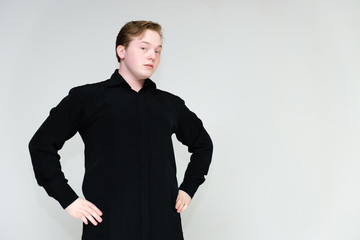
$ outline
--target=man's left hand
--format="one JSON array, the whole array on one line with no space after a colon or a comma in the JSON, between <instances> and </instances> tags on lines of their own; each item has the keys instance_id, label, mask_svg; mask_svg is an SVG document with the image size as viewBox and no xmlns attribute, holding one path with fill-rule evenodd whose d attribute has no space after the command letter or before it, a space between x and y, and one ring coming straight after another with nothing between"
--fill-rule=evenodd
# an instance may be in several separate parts
<instances>
[{"instance_id":1,"label":"man's left hand","mask_svg":"<svg viewBox=\"0 0 360 240\"><path fill-rule=\"evenodd\" d=\"M191 197L185 192L181 190L179 190L178 196L176 200L176 203L175 208L176 208L178 213L179 213L187 209L191 201Z\"/></svg>"}]
</instances>

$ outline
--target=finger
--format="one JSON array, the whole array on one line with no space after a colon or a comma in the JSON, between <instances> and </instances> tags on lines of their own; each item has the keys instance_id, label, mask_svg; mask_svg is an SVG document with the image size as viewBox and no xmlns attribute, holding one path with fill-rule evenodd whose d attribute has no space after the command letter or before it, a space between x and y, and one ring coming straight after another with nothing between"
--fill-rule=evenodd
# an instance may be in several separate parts
<instances>
[{"instance_id":1,"label":"finger","mask_svg":"<svg viewBox=\"0 0 360 240\"><path fill-rule=\"evenodd\" d=\"M88 223L87 218L85 216L81 216L81 220L87 225Z\"/></svg>"},{"instance_id":2,"label":"finger","mask_svg":"<svg viewBox=\"0 0 360 240\"><path fill-rule=\"evenodd\" d=\"M178 199L180 200L176 203L175 208L178 209L179 209L179 208L182 204L183 203L181 199Z\"/></svg>"},{"instance_id":3,"label":"finger","mask_svg":"<svg viewBox=\"0 0 360 240\"><path fill-rule=\"evenodd\" d=\"M97 214L92 214L92 215L96 220L97 222L101 223L102 222L102 218ZM94 211L94 213L95 213L95 212Z\"/></svg>"},{"instance_id":4,"label":"finger","mask_svg":"<svg viewBox=\"0 0 360 240\"><path fill-rule=\"evenodd\" d=\"M184 205L182 207L181 212L185 211L187 209L188 205L189 204L184 203Z\"/></svg>"},{"instance_id":5,"label":"finger","mask_svg":"<svg viewBox=\"0 0 360 240\"><path fill-rule=\"evenodd\" d=\"M95 226L99 225L98 224L95 220L90 213L86 213L85 215L88 220Z\"/></svg>"},{"instance_id":6,"label":"finger","mask_svg":"<svg viewBox=\"0 0 360 240\"><path fill-rule=\"evenodd\" d=\"M98 215L100 214L96 214L98 213L93 210L90 210L89 212L91 215L92 216L97 220L95 221L102 222L102 218Z\"/></svg>"},{"instance_id":7,"label":"finger","mask_svg":"<svg viewBox=\"0 0 360 240\"><path fill-rule=\"evenodd\" d=\"M179 209L179 212L182 212L185 205L186 204L182 204Z\"/></svg>"},{"instance_id":8,"label":"finger","mask_svg":"<svg viewBox=\"0 0 360 240\"><path fill-rule=\"evenodd\" d=\"M93 203L89 202L88 201L89 205L89 208L90 206L92 210L93 210L100 216L103 214L101 210L96 207Z\"/></svg>"},{"instance_id":9,"label":"finger","mask_svg":"<svg viewBox=\"0 0 360 240\"><path fill-rule=\"evenodd\" d=\"M93 208L89 208L85 210L92 215L97 221L98 222L102 222L102 219L97 212L92 209Z\"/></svg>"},{"instance_id":10,"label":"finger","mask_svg":"<svg viewBox=\"0 0 360 240\"><path fill-rule=\"evenodd\" d=\"M184 205L184 203L181 203L178 208L178 211L176 212L180 213L181 212Z\"/></svg>"}]
</instances>

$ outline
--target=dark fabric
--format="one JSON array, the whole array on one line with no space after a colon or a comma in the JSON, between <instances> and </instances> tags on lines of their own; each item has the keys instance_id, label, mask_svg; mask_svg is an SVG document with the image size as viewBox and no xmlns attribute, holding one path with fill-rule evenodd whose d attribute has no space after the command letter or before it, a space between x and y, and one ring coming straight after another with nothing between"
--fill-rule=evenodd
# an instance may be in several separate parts
<instances>
[{"instance_id":1,"label":"dark fabric","mask_svg":"<svg viewBox=\"0 0 360 240\"><path fill-rule=\"evenodd\" d=\"M212 142L200 119L186 107L181 98L156 88L155 83L146 78L143 88L138 92L133 91L116 70L109 80L77 87L70 90L69 94L55 107L51 110L49 115L30 141L29 147L35 174L38 184L44 187L48 194L55 199L65 208L79 197L68 184L61 169L58 152L66 141L79 132L85 145L85 174L82 188L85 198L95 204L103 213L103 222L95 227L91 223L84 225L82 240L113 240L183 240L180 214L176 213L175 205L178 189L182 189L193 197L208 171L212 154ZM176 166L171 136L174 132L178 140L188 147L191 157L182 183L179 188L176 178Z\"/></svg>"}]
</instances>

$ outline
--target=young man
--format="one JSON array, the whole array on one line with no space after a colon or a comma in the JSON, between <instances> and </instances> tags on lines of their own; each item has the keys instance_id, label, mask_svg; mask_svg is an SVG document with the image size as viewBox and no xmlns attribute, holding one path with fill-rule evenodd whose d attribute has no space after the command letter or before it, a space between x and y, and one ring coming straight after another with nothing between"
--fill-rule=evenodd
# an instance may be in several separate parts
<instances>
[{"instance_id":1,"label":"young man","mask_svg":"<svg viewBox=\"0 0 360 240\"><path fill-rule=\"evenodd\" d=\"M162 48L162 40L161 25L147 21L134 21L126 24L118 34L116 42L116 53L120 66L108 80L73 88L63 100L50 111L50 115L41 126L29 143L29 147L35 174L38 184L44 187L48 194L56 199L71 216L79 218L84 222L82 239L91 240L123 239L128 240L183 240L180 215L188 206L197 189L204 181L210 165L212 153L212 142L200 119L186 107L183 100L176 96L156 88L156 84L149 79L159 65ZM85 199L80 198L68 184L61 169L58 152L66 141L77 132L80 134L85 144L85 173L82 187ZM176 177L176 167L171 136L174 132L178 140L187 146L191 156L183 181L179 188Z\"/></svg>"}]
</instances>

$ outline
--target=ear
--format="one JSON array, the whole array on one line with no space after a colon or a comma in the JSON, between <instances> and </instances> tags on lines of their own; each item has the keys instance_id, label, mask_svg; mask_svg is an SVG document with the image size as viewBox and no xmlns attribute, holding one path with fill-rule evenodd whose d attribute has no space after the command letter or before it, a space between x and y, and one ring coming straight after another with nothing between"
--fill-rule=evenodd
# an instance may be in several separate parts
<instances>
[{"instance_id":1,"label":"ear","mask_svg":"<svg viewBox=\"0 0 360 240\"><path fill-rule=\"evenodd\" d=\"M118 55L121 60L123 60L125 57L125 47L121 45L120 45L118 46L117 46L116 50Z\"/></svg>"}]
</instances>

